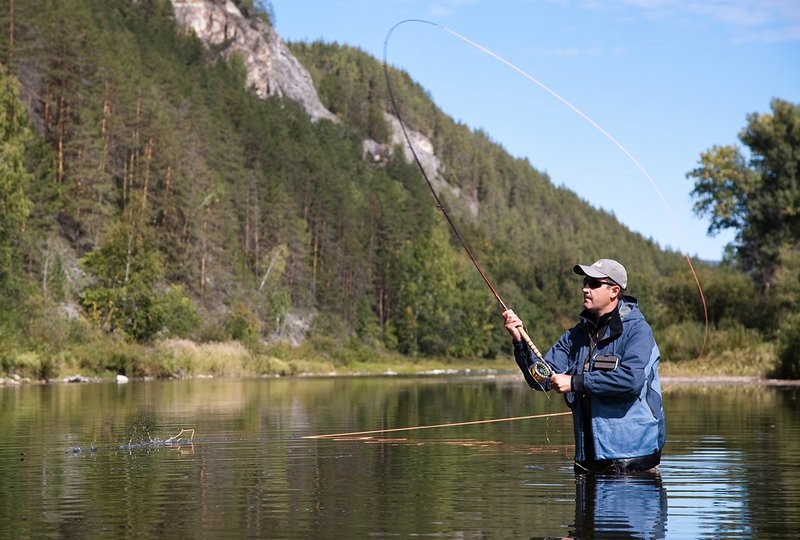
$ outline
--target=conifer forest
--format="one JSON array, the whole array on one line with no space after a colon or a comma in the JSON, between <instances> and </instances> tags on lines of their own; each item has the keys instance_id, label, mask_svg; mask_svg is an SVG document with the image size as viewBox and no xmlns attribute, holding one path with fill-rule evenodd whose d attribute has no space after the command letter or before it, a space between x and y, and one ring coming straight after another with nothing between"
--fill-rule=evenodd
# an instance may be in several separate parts
<instances>
[{"instance_id":1,"label":"conifer forest","mask_svg":"<svg viewBox=\"0 0 800 540\"><path fill-rule=\"evenodd\" d=\"M392 139L391 109L382 61L350 46L320 42L287 44L310 74L320 101L336 118L313 120L299 104L283 96L261 97L246 83L246 66L178 27L170 0L0 0L0 363L0 374L48 381L74 373L166 377L200 374L293 374L328 366L331 370L432 359L460 368L498 360L514 366L497 303L445 223L419 170ZM446 172L440 196L482 267L543 351L577 318L581 288L571 266L613 256L629 269L631 288L655 332L665 363L694 369L788 378L800 378L800 105L775 98L769 111L756 111L742 120L741 147L713 147L698 157L697 168L686 172L697 214L708 217L710 232L731 228L737 234L723 261L692 260L703 295L684 256L624 227L612 213L592 207L579 194L559 186L527 160L512 157L486 133L452 120L408 74L387 66L406 124L429 139ZM237 1L240 11L269 25L270 14L247 0ZM239 364L235 370L196 352L221 357L221 343ZM378 158L364 151L367 139L388 150Z\"/></svg>"}]
</instances>

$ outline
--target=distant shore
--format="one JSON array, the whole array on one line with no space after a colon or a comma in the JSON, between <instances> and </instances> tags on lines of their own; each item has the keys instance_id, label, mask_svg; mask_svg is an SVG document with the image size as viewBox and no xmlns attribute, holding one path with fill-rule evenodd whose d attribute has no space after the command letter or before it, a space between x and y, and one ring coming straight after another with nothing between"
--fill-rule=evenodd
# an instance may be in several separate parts
<instances>
[{"instance_id":1,"label":"distant shore","mask_svg":"<svg viewBox=\"0 0 800 540\"><path fill-rule=\"evenodd\" d=\"M703 376L669 376L661 377L662 386L675 385L685 385L700 384L711 385L715 384L724 385L751 385L782 386L800 386L800 379L779 379L754 376L714 375L705 375Z\"/></svg>"},{"instance_id":2,"label":"distant shore","mask_svg":"<svg viewBox=\"0 0 800 540\"><path fill-rule=\"evenodd\" d=\"M124 383L141 381L160 380L223 379L247 379L260 378L264 379L297 378L371 377L473 377L514 378L518 376L515 370L478 369L426 369L417 371L401 371L388 370L383 372L373 371L336 371L299 373L291 375L274 374L270 375L255 375L221 376L205 374L179 377L158 378L152 377L124 378ZM677 386L699 385L784 386L800 386L800 379L779 379L756 376L728 375L669 375L661 377L662 386L666 389ZM0 378L0 387L7 386L51 384L112 383L121 381L116 377L90 376L75 375L51 380L39 380L12 375Z\"/></svg>"}]
</instances>

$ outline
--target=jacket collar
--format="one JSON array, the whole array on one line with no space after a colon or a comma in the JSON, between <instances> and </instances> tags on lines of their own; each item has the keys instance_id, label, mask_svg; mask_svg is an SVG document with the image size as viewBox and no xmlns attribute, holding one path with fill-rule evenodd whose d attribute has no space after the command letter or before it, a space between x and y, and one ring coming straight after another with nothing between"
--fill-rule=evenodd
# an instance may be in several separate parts
<instances>
[{"instance_id":1,"label":"jacket collar","mask_svg":"<svg viewBox=\"0 0 800 540\"><path fill-rule=\"evenodd\" d=\"M622 334L623 328L623 321L630 318L631 314L638 308L638 302L635 297L623 295L615 309L602 317L596 323L594 316L588 310L584 310L579 316L584 327L590 335L595 333L597 329L607 326L608 332L603 331L603 335L600 339L613 339Z\"/></svg>"}]
</instances>

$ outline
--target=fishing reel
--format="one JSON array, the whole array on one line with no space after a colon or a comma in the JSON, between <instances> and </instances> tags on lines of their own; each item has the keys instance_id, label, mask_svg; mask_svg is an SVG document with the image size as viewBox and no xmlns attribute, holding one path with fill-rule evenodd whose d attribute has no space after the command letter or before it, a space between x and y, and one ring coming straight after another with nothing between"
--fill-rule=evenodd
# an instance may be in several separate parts
<instances>
[{"instance_id":1,"label":"fishing reel","mask_svg":"<svg viewBox=\"0 0 800 540\"><path fill-rule=\"evenodd\" d=\"M521 338L527 343L536 358L529 367L529 371L534 380L541 385L546 381L555 373L549 364L545 362L540 352L522 326L521 325L517 327L520 333Z\"/></svg>"},{"instance_id":2,"label":"fishing reel","mask_svg":"<svg viewBox=\"0 0 800 540\"><path fill-rule=\"evenodd\" d=\"M554 372L549 364L548 364L542 360L537 360L532 363L529 369L530 373L533 378L537 383L541 384L550 379Z\"/></svg>"}]
</instances>

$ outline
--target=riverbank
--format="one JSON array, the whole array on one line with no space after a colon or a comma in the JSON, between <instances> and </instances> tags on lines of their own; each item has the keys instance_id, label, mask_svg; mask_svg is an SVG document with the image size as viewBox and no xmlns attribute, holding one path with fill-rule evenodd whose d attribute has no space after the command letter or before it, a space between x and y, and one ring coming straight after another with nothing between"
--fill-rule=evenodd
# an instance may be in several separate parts
<instances>
[{"instance_id":1,"label":"riverbank","mask_svg":"<svg viewBox=\"0 0 800 540\"><path fill-rule=\"evenodd\" d=\"M205 374L165 377L161 379L200 379L271 378L294 377L301 378L324 377L408 377L412 376L425 377L459 376L470 377L506 377L513 378L519 376L517 369L471 368L456 369L443 367L422 369L405 366L396 369L336 370L320 372L303 372L290 375L272 374L230 376ZM665 391L676 386L715 386L719 385L732 386L800 386L800 379L777 379L764 376L727 374L711 375L687 374L681 375L666 375L661 377L661 384ZM124 375L108 375L88 376L77 374L57 379L43 380L13 374L9 376L0 376L0 387L39 384L117 383L122 384L139 380L154 380L149 376L131 378Z\"/></svg>"},{"instance_id":2,"label":"riverbank","mask_svg":"<svg viewBox=\"0 0 800 540\"><path fill-rule=\"evenodd\" d=\"M119 375L129 380L150 379L295 377L324 376L380 376L413 375L426 376L459 374L484 375L519 374L512 354L492 359L425 358L404 356L393 352L379 351L356 342L341 342L317 338L302 345L276 344L259 344L248 346L236 341L202 343L186 340L165 340L146 346L120 342L110 344L106 341L79 346L59 353L57 357L31 353L17 354L12 362L6 361L0 374L0 385L73 382L116 381ZM696 381L736 383L770 380L776 364L774 354L761 350L744 352L735 357L727 353L680 361L662 361L660 370L661 378L688 384Z\"/></svg>"}]
</instances>

